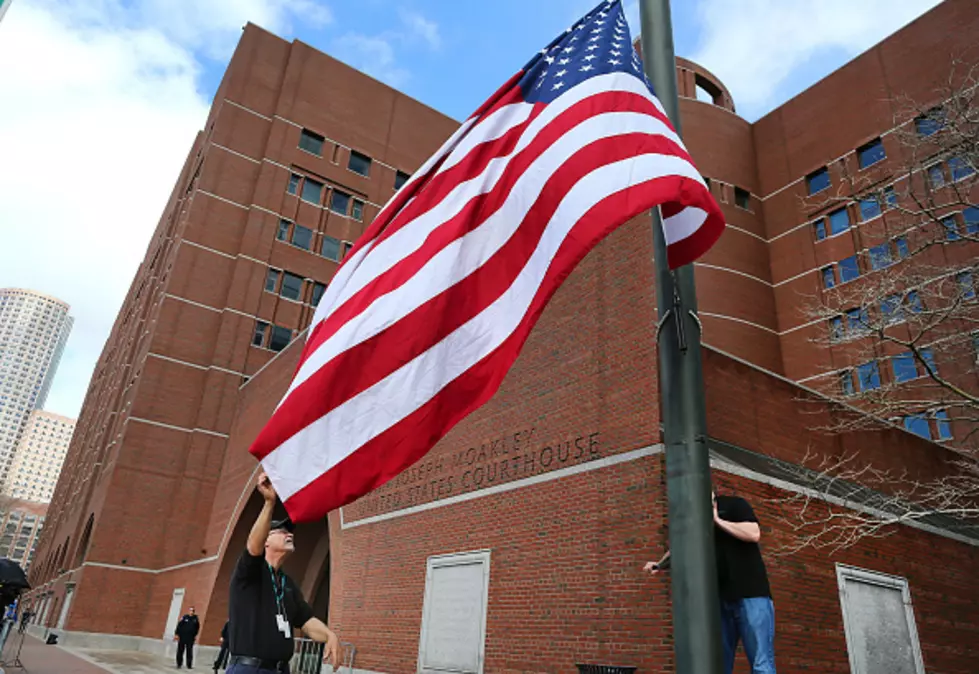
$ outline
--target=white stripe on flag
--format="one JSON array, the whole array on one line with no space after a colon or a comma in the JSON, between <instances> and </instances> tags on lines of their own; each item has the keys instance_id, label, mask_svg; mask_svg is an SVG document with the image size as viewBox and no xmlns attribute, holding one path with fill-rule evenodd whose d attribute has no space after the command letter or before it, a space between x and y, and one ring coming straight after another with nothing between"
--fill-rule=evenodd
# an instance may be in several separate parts
<instances>
[{"instance_id":1,"label":"white stripe on flag","mask_svg":"<svg viewBox=\"0 0 979 674\"><path fill-rule=\"evenodd\" d=\"M708 213L701 209L694 207L688 207L664 220L663 228L667 244L671 245L692 235L701 227L708 217Z\"/></svg>"},{"instance_id":2,"label":"white stripe on flag","mask_svg":"<svg viewBox=\"0 0 979 674\"><path fill-rule=\"evenodd\" d=\"M369 441L397 423L426 403L448 384L498 347L512 334L524 317L543 280L551 261L571 229L596 203L628 187L650 180L680 176L695 179L700 175L688 161L674 156L651 154L627 159L598 168L579 181L567 194L550 220L538 246L514 282L493 304L418 357L300 431L270 453L262 462L282 499L286 500ZM331 442L333 447L323 447L323 441Z\"/></svg>"}]
</instances>

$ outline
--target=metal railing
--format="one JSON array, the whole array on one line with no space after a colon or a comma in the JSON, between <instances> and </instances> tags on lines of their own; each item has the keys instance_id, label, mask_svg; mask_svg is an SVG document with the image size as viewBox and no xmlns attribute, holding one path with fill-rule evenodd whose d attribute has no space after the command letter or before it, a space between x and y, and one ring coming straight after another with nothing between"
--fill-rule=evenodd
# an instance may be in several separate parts
<instances>
[{"instance_id":1,"label":"metal railing","mask_svg":"<svg viewBox=\"0 0 979 674\"><path fill-rule=\"evenodd\" d=\"M324 644L307 638L295 638L294 643L294 655L290 663L291 674L323 674L330 671L323 666ZM341 667L346 669L347 674L352 674L356 649L352 643L341 643Z\"/></svg>"}]
</instances>

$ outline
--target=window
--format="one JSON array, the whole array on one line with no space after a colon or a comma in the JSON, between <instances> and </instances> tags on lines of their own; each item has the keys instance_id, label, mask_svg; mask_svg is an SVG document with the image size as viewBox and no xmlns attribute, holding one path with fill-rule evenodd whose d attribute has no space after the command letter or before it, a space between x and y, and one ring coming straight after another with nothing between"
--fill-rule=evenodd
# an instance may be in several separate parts
<instances>
[{"instance_id":1,"label":"window","mask_svg":"<svg viewBox=\"0 0 979 674\"><path fill-rule=\"evenodd\" d=\"M293 195L297 195L298 193L302 177L297 174L291 174L288 186L287 193Z\"/></svg>"},{"instance_id":2,"label":"window","mask_svg":"<svg viewBox=\"0 0 979 674\"><path fill-rule=\"evenodd\" d=\"M269 327L268 323L261 321L256 321L255 328L252 340L252 345L260 347L264 345L265 338Z\"/></svg>"},{"instance_id":3,"label":"window","mask_svg":"<svg viewBox=\"0 0 979 674\"><path fill-rule=\"evenodd\" d=\"M319 205L321 201L322 193L324 185L317 181L307 178L306 178L303 186L301 198L302 200Z\"/></svg>"},{"instance_id":4,"label":"window","mask_svg":"<svg viewBox=\"0 0 979 674\"><path fill-rule=\"evenodd\" d=\"M323 239L321 249L321 255L329 260L340 261L340 242L335 238L328 236L324 236Z\"/></svg>"},{"instance_id":5,"label":"window","mask_svg":"<svg viewBox=\"0 0 979 674\"><path fill-rule=\"evenodd\" d=\"M885 159L886 155L881 139L878 138L857 149L857 152L859 160L860 168L864 169Z\"/></svg>"},{"instance_id":6,"label":"window","mask_svg":"<svg viewBox=\"0 0 979 674\"><path fill-rule=\"evenodd\" d=\"M956 281L958 284L964 299L969 300L976 299L976 294L971 271L966 271L956 275Z\"/></svg>"},{"instance_id":7,"label":"window","mask_svg":"<svg viewBox=\"0 0 979 674\"><path fill-rule=\"evenodd\" d=\"M398 190L410 179L410 175L400 170L396 172L394 184L394 189Z\"/></svg>"},{"instance_id":8,"label":"window","mask_svg":"<svg viewBox=\"0 0 979 674\"><path fill-rule=\"evenodd\" d=\"M962 213L967 233L972 235L979 234L979 208L973 206L965 209Z\"/></svg>"},{"instance_id":9,"label":"window","mask_svg":"<svg viewBox=\"0 0 979 674\"><path fill-rule=\"evenodd\" d=\"M287 272L283 273L280 295L285 298L298 301L301 297L303 280L300 276Z\"/></svg>"},{"instance_id":10,"label":"window","mask_svg":"<svg viewBox=\"0 0 979 674\"><path fill-rule=\"evenodd\" d=\"M892 369L895 381L900 383L916 379L918 375L913 354L909 351L891 357L891 361Z\"/></svg>"},{"instance_id":11,"label":"window","mask_svg":"<svg viewBox=\"0 0 979 674\"><path fill-rule=\"evenodd\" d=\"M899 258L902 259L909 257L910 253L908 243L906 237L901 236L894 239L895 247Z\"/></svg>"},{"instance_id":12,"label":"window","mask_svg":"<svg viewBox=\"0 0 979 674\"><path fill-rule=\"evenodd\" d=\"M882 300L880 306L881 313L887 323L896 323L904 320L903 311L901 305L901 297L898 295L890 295Z\"/></svg>"},{"instance_id":13,"label":"window","mask_svg":"<svg viewBox=\"0 0 979 674\"><path fill-rule=\"evenodd\" d=\"M844 336L843 319L840 317L835 317L830 320L830 337L832 341L838 341L842 340Z\"/></svg>"},{"instance_id":14,"label":"window","mask_svg":"<svg viewBox=\"0 0 979 674\"><path fill-rule=\"evenodd\" d=\"M906 303L912 313L919 313L923 311L923 307L919 295L915 290L908 293L906 299Z\"/></svg>"},{"instance_id":15,"label":"window","mask_svg":"<svg viewBox=\"0 0 979 674\"><path fill-rule=\"evenodd\" d=\"M315 282L313 288L311 302L312 307L317 307L325 291L326 287L323 283Z\"/></svg>"},{"instance_id":16,"label":"window","mask_svg":"<svg viewBox=\"0 0 979 674\"><path fill-rule=\"evenodd\" d=\"M951 424L950 423L947 411L943 409L944 410L936 410L934 414L936 425L937 436L938 440L947 440L952 438Z\"/></svg>"},{"instance_id":17,"label":"window","mask_svg":"<svg viewBox=\"0 0 979 674\"><path fill-rule=\"evenodd\" d=\"M750 193L746 190L739 187L734 187L735 205L739 208L746 210L750 210Z\"/></svg>"},{"instance_id":18,"label":"window","mask_svg":"<svg viewBox=\"0 0 979 674\"><path fill-rule=\"evenodd\" d=\"M859 265L856 256L850 256L839 261L840 278L840 282L845 283L853 280L859 277L860 275Z\"/></svg>"},{"instance_id":19,"label":"window","mask_svg":"<svg viewBox=\"0 0 979 674\"><path fill-rule=\"evenodd\" d=\"M834 270L832 266L828 266L821 270L823 285L825 289L830 289L836 285L835 278L835 274Z\"/></svg>"},{"instance_id":20,"label":"window","mask_svg":"<svg viewBox=\"0 0 979 674\"><path fill-rule=\"evenodd\" d=\"M975 173L975 170L966 158L959 157L952 157L948 160L952 181L954 182L965 178Z\"/></svg>"},{"instance_id":21,"label":"window","mask_svg":"<svg viewBox=\"0 0 979 674\"><path fill-rule=\"evenodd\" d=\"M924 373L926 374L930 373L937 374L938 370L934 357L933 349L929 348L920 349L921 358L927 366L928 372Z\"/></svg>"},{"instance_id":22,"label":"window","mask_svg":"<svg viewBox=\"0 0 979 674\"><path fill-rule=\"evenodd\" d=\"M347 215L350 201L351 199L350 195L334 189L331 198L330 209L335 212L343 215Z\"/></svg>"},{"instance_id":23,"label":"window","mask_svg":"<svg viewBox=\"0 0 979 674\"><path fill-rule=\"evenodd\" d=\"M877 270L890 266L893 262L891 251L889 242L869 248L869 257L871 268Z\"/></svg>"},{"instance_id":24,"label":"window","mask_svg":"<svg viewBox=\"0 0 979 674\"><path fill-rule=\"evenodd\" d=\"M265 290L269 292L276 292L280 275L280 271L275 269L269 269L267 275L265 286Z\"/></svg>"},{"instance_id":25,"label":"window","mask_svg":"<svg viewBox=\"0 0 979 674\"><path fill-rule=\"evenodd\" d=\"M830 186L830 180L827 168L824 167L810 174L806 178L806 182L809 195L813 195L826 189Z\"/></svg>"},{"instance_id":26,"label":"window","mask_svg":"<svg viewBox=\"0 0 979 674\"><path fill-rule=\"evenodd\" d=\"M288 241L289 237L289 231L292 224L287 220L280 220L277 233L276 238L281 241Z\"/></svg>"},{"instance_id":27,"label":"window","mask_svg":"<svg viewBox=\"0 0 979 674\"><path fill-rule=\"evenodd\" d=\"M926 439L931 439L930 427L926 418L921 415L910 415L904 417L903 422L904 428L912 433Z\"/></svg>"},{"instance_id":28,"label":"window","mask_svg":"<svg viewBox=\"0 0 979 674\"><path fill-rule=\"evenodd\" d=\"M859 203L861 218L863 221L867 221L881 215L882 211L880 203L876 197L876 196L861 199Z\"/></svg>"},{"instance_id":29,"label":"window","mask_svg":"<svg viewBox=\"0 0 979 674\"><path fill-rule=\"evenodd\" d=\"M353 150L351 150L350 157L348 163L348 169L365 177L369 175L371 163L371 158L363 154Z\"/></svg>"},{"instance_id":30,"label":"window","mask_svg":"<svg viewBox=\"0 0 979 674\"><path fill-rule=\"evenodd\" d=\"M857 366L857 377L859 384L859 388L861 392L881 388L879 366L876 360Z\"/></svg>"},{"instance_id":31,"label":"window","mask_svg":"<svg viewBox=\"0 0 979 674\"><path fill-rule=\"evenodd\" d=\"M844 396L853 396L855 392L852 376L852 371L846 370L839 373L839 378L841 390Z\"/></svg>"},{"instance_id":32,"label":"window","mask_svg":"<svg viewBox=\"0 0 979 674\"><path fill-rule=\"evenodd\" d=\"M939 188L945 184L945 178L943 169L941 164L936 164L927 168L928 183L933 190Z\"/></svg>"},{"instance_id":33,"label":"window","mask_svg":"<svg viewBox=\"0 0 979 674\"><path fill-rule=\"evenodd\" d=\"M858 335L864 333L868 329L869 323L866 310L861 308L857 308L846 311L846 322L847 332L852 335Z\"/></svg>"},{"instance_id":34,"label":"window","mask_svg":"<svg viewBox=\"0 0 979 674\"><path fill-rule=\"evenodd\" d=\"M273 326L269 343L269 349L278 352L285 348L291 340L292 332L289 328L278 326Z\"/></svg>"},{"instance_id":35,"label":"window","mask_svg":"<svg viewBox=\"0 0 979 674\"><path fill-rule=\"evenodd\" d=\"M820 219L814 223L815 237L818 242L827 238L827 233L825 221L824 219Z\"/></svg>"},{"instance_id":36,"label":"window","mask_svg":"<svg viewBox=\"0 0 979 674\"><path fill-rule=\"evenodd\" d=\"M927 113L916 118L915 121L915 126L917 134L922 137L927 137L933 135L943 128L945 115L941 108L934 108Z\"/></svg>"},{"instance_id":37,"label":"window","mask_svg":"<svg viewBox=\"0 0 979 674\"><path fill-rule=\"evenodd\" d=\"M299 148L317 156L322 157L322 153L325 137L303 128L301 133L299 144Z\"/></svg>"},{"instance_id":38,"label":"window","mask_svg":"<svg viewBox=\"0 0 979 674\"><path fill-rule=\"evenodd\" d=\"M312 239L312 230L306 227L298 225L294 225L291 241L292 244L305 250L310 250Z\"/></svg>"},{"instance_id":39,"label":"window","mask_svg":"<svg viewBox=\"0 0 979 674\"><path fill-rule=\"evenodd\" d=\"M352 204L351 216L354 220L361 221L363 220L363 214L364 202L357 199L353 199Z\"/></svg>"},{"instance_id":40,"label":"window","mask_svg":"<svg viewBox=\"0 0 979 674\"><path fill-rule=\"evenodd\" d=\"M850 221L849 214L846 208L843 208L829 214L830 230L831 235L835 235L847 230L850 226Z\"/></svg>"},{"instance_id":41,"label":"window","mask_svg":"<svg viewBox=\"0 0 979 674\"><path fill-rule=\"evenodd\" d=\"M960 239L958 228L958 223L957 223L954 215L942 219L941 222L945 230L945 237L947 241L955 241Z\"/></svg>"}]
</instances>

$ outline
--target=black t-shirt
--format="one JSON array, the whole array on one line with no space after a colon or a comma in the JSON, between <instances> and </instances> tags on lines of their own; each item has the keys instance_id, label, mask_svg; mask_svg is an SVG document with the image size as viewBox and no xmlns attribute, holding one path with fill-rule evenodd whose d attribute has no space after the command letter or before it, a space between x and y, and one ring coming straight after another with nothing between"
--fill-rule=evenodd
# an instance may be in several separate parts
<instances>
[{"instance_id":1,"label":"black t-shirt","mask_svg":"<svg viewBox=\"0 0 979 674\"><path fill-rule=\"evenodd\" d=\"M264 660L287 661L292 657L294 649L292 631L286 637L279 628L277 618L279 611L272 571L263 556L253 557L246 549L239 558L232 577L229 602L229 647L232 655L249 656ZM300 590L284 572L278 572L278 586L282 591L282 605L292 628L298 629L313 617L313 611L304 599Z\"/></svg>"},{"instance_id":2,"label":"black t-shirt","mask_svg":"<svg viewBox=\"0 0 979 674\"><path fill-rule=\"evenodd\" d=\"M771 593L765 565L758 544L740 540L715 526L715 542L720 599L727 601L759 597L771 597ZM732 522L759 522L750 505L743 498L731 496L717 496L718 515L720 519Z\"/></svg>"}]
</instances>

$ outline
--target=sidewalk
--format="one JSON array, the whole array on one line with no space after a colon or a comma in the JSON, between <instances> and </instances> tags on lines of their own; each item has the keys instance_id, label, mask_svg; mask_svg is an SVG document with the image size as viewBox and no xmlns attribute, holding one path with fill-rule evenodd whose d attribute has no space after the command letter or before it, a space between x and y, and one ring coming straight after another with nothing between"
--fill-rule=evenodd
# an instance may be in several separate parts
<instances>
[{"instance_id":1,"label":"sidewalk","mask_svg":"<svg viewBox=\"0 0 979 674\"><path fill-rule=\"evenodd\" d=\"M42 641L26 635L20 657L21 662L29 674L161 674L165 672L169 674L175 671L174 663L162 657L146 653L123 651L106 651L82 649L74 650L52 645L45 645ZM16 652L15 635L11 635L3 655L12 661ZM11 661L9 665L0 667L6 674L19 674L25 670L14 666ZM209 661L190 671L209 671Z\"/></svg>"}]
</instances>

